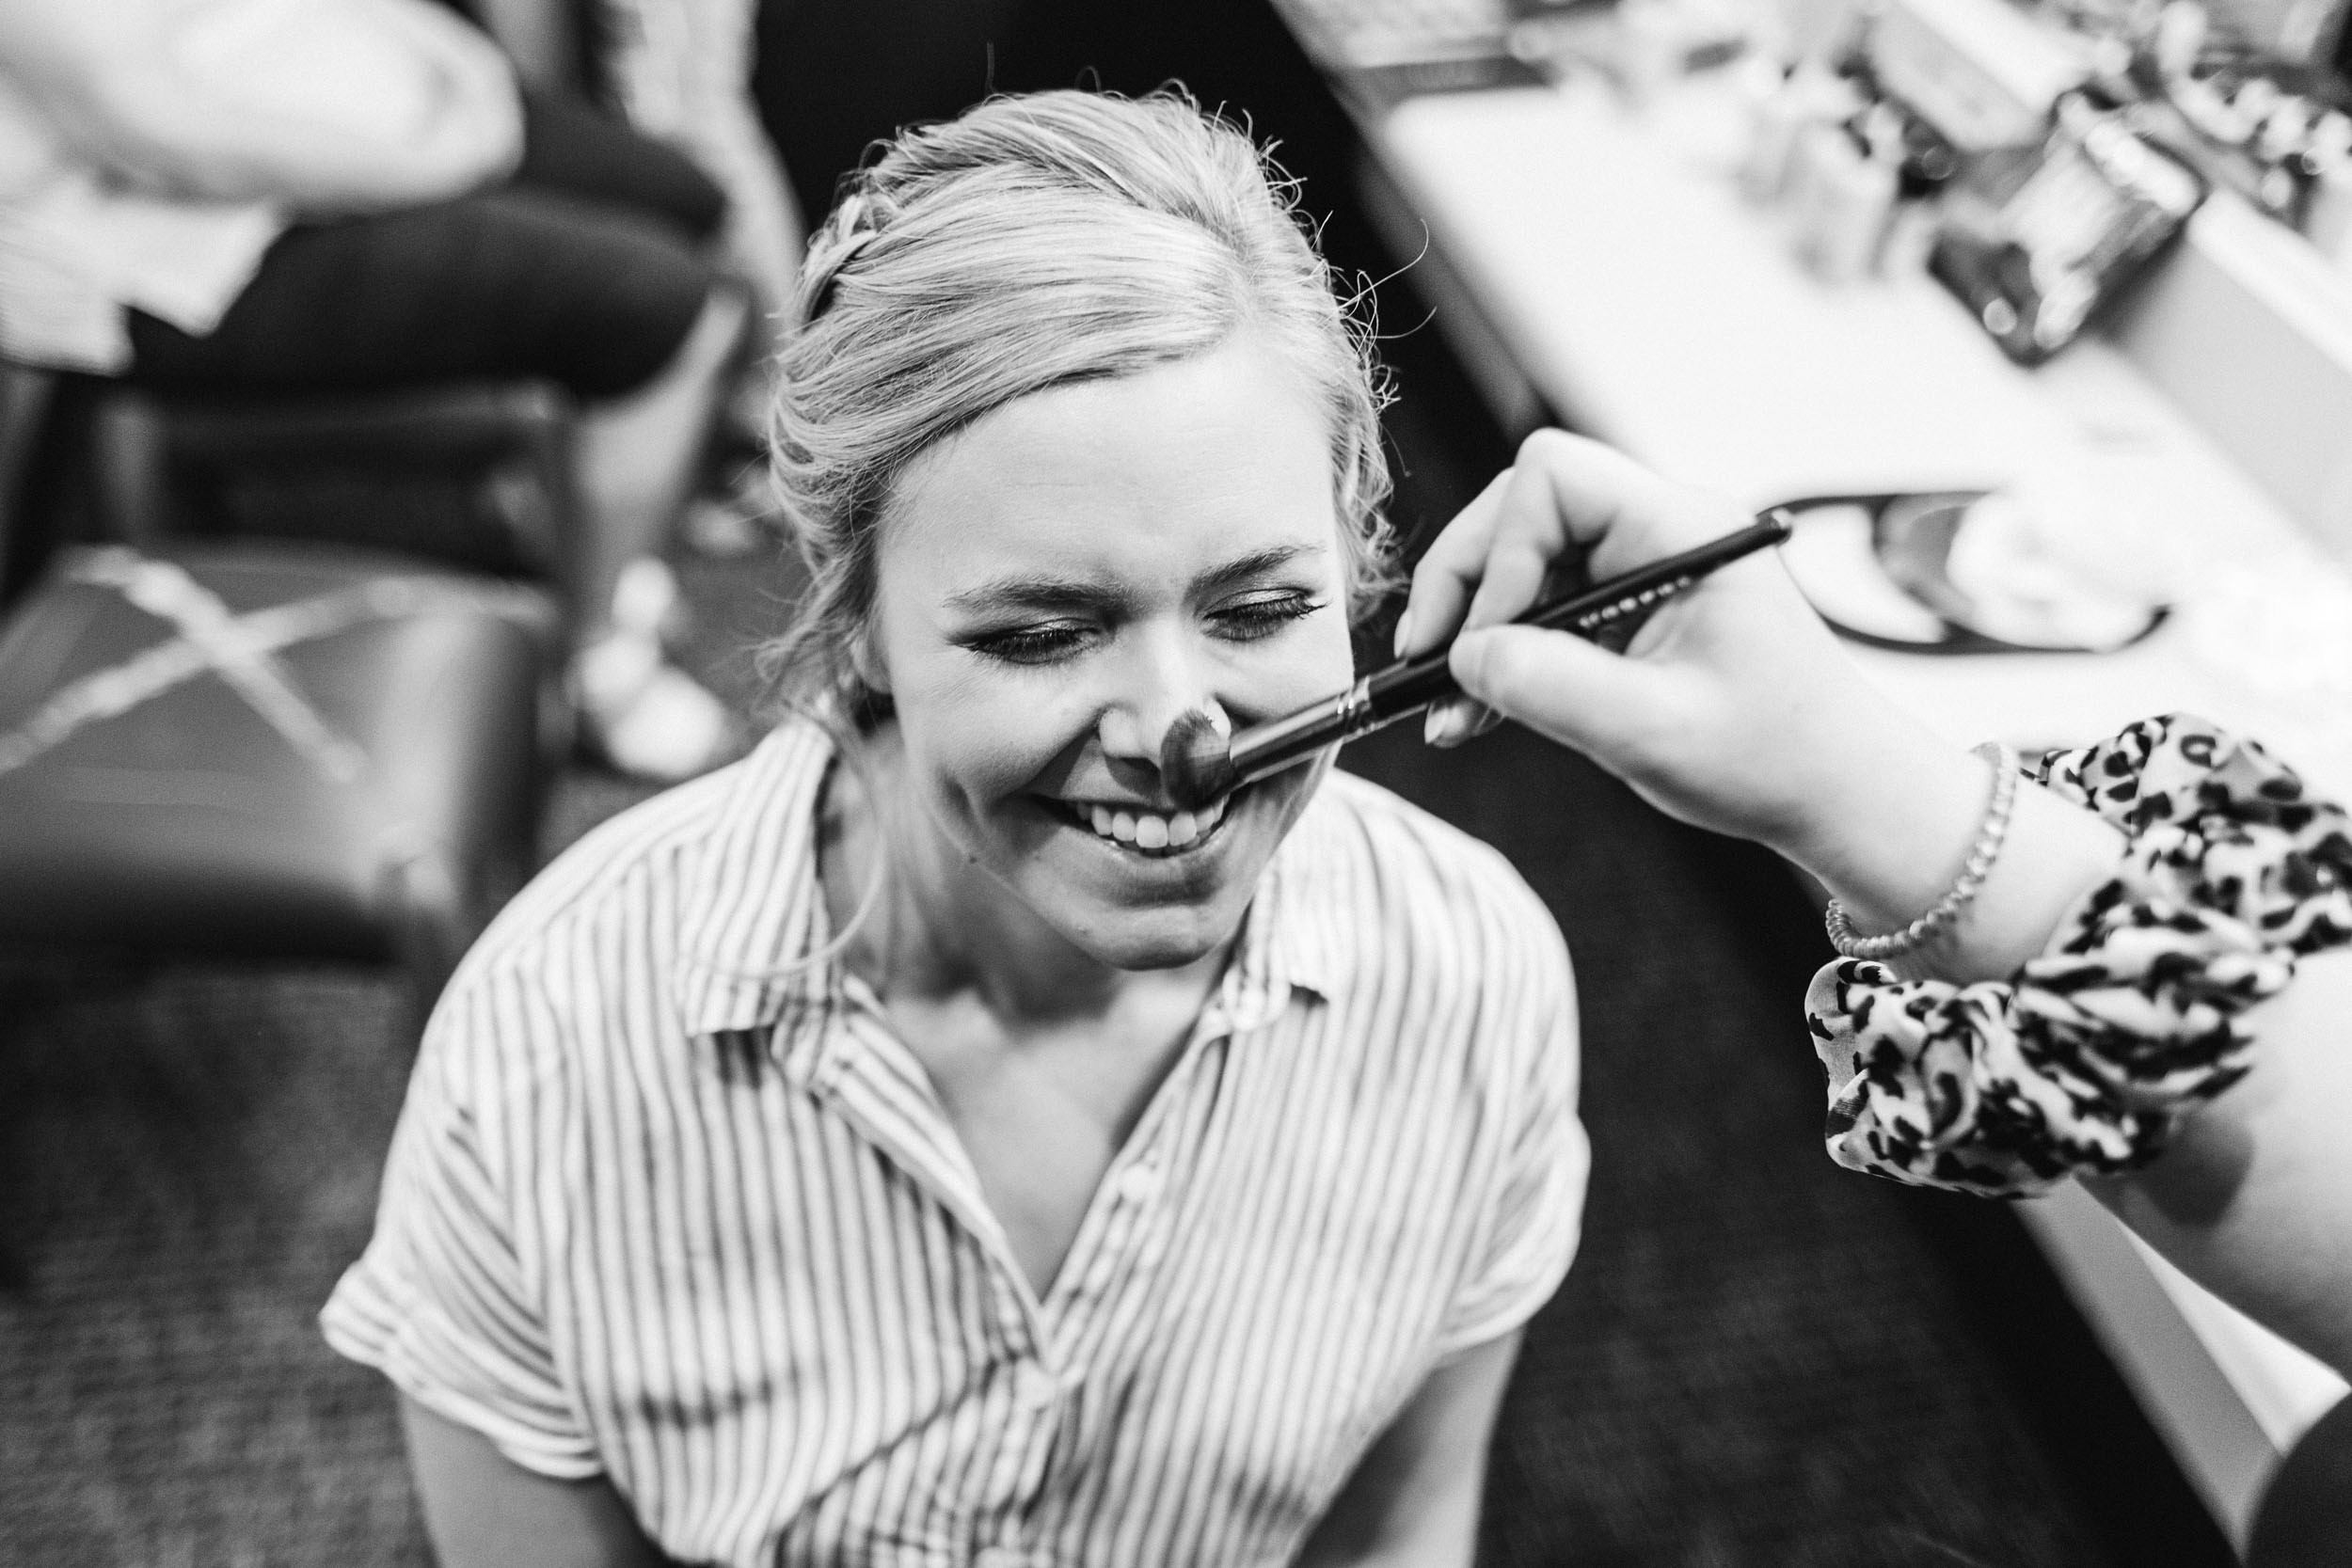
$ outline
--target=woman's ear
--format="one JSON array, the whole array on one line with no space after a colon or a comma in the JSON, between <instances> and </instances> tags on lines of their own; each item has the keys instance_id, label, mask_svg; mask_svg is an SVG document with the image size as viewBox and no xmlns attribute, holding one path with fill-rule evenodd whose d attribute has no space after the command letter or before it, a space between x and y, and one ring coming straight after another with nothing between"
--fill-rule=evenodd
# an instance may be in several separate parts
<instances>
[{"instance_id":1,"label":"woman's ear","mask_svg":"<svg viewBox=\"0 0 2352 1568\"><path fill-rule=\"evenodd\" d=\"M870 618L851 640L849 650L851 671L867 691L887 696L891 690L886 663L882 655L876 629Z\"/></svg>"}]
</instances>

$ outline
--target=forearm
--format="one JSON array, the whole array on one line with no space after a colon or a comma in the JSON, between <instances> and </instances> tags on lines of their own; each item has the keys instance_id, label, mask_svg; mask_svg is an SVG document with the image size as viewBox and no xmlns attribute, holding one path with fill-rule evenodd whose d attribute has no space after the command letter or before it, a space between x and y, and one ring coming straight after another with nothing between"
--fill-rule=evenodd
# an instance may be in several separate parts
<instances>
[{"instance_id":1,"label":"forearm","mask_svg":"<svg viewBox=\"0 0 2352 1568\"><path fill-rule=\"evenodd\" d=\"M1470 1351L1434 1370L1415 1399L1364 1457L1295 1560L1303 1568L1467 1568L1472 1562L1488 1443L1520 1337L1516 1331Z\"/></svg>"},{"instance_id":2,"label":"forearm","mask_svg":"<svg viewBox=\"0 0 2352 1568\"><path fill-rule=\"evenodd\" d=\"M207 33L235 19L210 5L156 12L150 39L80 38L81 58L58 72L50 101L83 152L139 184L197 198L272 200L303 212L335 213L408 206L460 194L510 172L520 153L519 103L511 74L490 43L451 17L414 15L432 7L358 0L347 12L293 17L293 40ZM313 48L321 57L314 78L289 63ZM356 90L339 99L330 85L347 79Z\"/></svg>"},{"instance_id":3,"label":"forearm","mask_svg":"<svg viewBox=\"0 0 2352 1568\"><path fill-rule=\"evenodd\" d=\"M1384 1516L1372 1500L1345 1496L1320 1526L1295 1561L1297 1568L1470 1568L1475 1557L1477 1499L1474 1496L1457 1506L1423 1509L1408 1521Z\"/></svg>"},{"instance_id":4,"label":"forearm","mask_svg":"<svg viewBox=\"0 0 2352 1568\"><path fill-rule=\"evenodd\" d=\"M2217 1293L2352 1378L2352 952L2339 951L2301 959L2294 984L2245 1018L2257 1042L2247 1079L2187 1118L2160 1160L2139 1171L2086 1184L2153 1248Z\"/></svg>"},{"instance_id":5,"label":"forearm","mask_svg":"<svg viewBox=\"0 0 2352 1568\"><path fill-rule=\"evenodd\" d=\"M1773 846L1822 883L1865 934L1897 930L1931 908L1954 882L1985 819L1994 789L1987 762L1935 736L1889 707L1878 721L1844 725L1837 748L1818 757L1816 776L1801 793L1806 808L1784 829ZM1948 930L1893 966L1903 975L1964 981L2006 976L2042 951L2068 907L2112 874L2124 850L2123 835L2096 816L2021 779L2005 842L1979 891Z\"/></svg>"},{"instance_id":6,"label":"forearm","mask_svg":"<svg viewBox=\"0 0 2352 1568\"><path fill-rule=\"evenodd\" d=\"M410 144L346 135L294 119L236 110L215 116L199 101L165 107L149 98L144 108L112 118L107 135L89 139L102 162L148 189L195 199L271 202L298 213L323 214L391 210L455 197L488 182L512 166L512 157L495 152L489 140L469 148L421 146L430 156L410 157Z\"/></svg>"},{"instance_id":7,"label":"forearm","mask_svg":"<svg viewBox=\"0 0 2352 1568\"><path fill-rule=\"evenodd\" d=\"M402 1396L401 1416L414 1479L427 1530L442 1568L660 1568L665 1560L644 1534L612 1485L605 1481L558 1481L525 1471L505 1458L485 1438Z\"/></svg>"}]
</instances>

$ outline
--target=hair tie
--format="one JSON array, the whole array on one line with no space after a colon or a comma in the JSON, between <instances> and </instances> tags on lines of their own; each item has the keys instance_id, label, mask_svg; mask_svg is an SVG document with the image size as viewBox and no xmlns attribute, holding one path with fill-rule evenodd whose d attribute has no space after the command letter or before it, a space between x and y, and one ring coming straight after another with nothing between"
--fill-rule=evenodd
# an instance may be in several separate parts
<instances>
[{"instance_id":1,"label":"hair tie","mask_svg":"<svg viewBox=\"0 0 2352 1568\"><path fill-rule=\"evenodd\" d=\"M2241 1015L2288 984L2298 958L2352 942L2352 816L2307 793L2297 776L2258 746L2191 717L2174 715L2140 721L2108 741L2043 758L2037 778L2056 795L2098 813L2131 840L2115 876L2076 901L2043 951L2007 980L1963 984L1904 979L1868 959L1842 958L1818 973L1807 999L1808 1022L1829 1080L1828 1150L1841 1164L1904 1181L2004 1196L2036 1193L2075 1174L2125 1172L2157 1157L2183 1118L2246 1075L2254 1040Z\"/></svg>"}]
</instances>

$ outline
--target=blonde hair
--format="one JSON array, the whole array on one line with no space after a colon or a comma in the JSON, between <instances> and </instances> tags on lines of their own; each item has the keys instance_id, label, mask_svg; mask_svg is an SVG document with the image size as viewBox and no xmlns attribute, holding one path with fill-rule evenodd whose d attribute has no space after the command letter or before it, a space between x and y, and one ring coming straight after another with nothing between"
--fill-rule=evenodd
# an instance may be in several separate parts
<instances>
[{"instance_id":1,"label":"blonde hair","mask_svg":"<svg viewBox=\"0 0 2352 1568\"><path fill-rule=\"evenodd\" d=\"M1130 373L1209 353L1247 326L1300 372L1327 412L1335 504L1347 557L1351 610L1360 616L1391 581L1391 537L1381 510L1391 486L1377 422L1387 393L1364 328L1339 297L1284 179L1245 132L1202 111L1178 90L1133 100L1078 90L990 100L949 122L904 133L848 181L839 204L809 244L795 303L801 325L779 355L771 434L773 489L810 578L792 627L763 653L788 698L861 727L882 705L855 668L875 593L876 535L898 476L917 454L999 406L1057 385Z\"/></svg>"}]
</instances>

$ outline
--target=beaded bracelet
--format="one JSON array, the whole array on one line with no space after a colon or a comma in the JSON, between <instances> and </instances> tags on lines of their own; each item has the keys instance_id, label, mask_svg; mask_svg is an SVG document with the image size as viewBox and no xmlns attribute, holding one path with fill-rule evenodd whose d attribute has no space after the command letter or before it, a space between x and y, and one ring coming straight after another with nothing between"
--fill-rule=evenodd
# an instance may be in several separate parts
<instances>
[{"instance_id":1,"label":"beaded bracelet","mask_svg":"<svg viewBox=\"0 0 2352 1568\"><path fill-rule=\"evenodd\" d=\"M1929 942L1954 923L1974 898L2004 844L2014 804L2019 766L2016 752L2003 742L1985 742L1974 751L1993 765L1994 780L1990 804L1960 873L1946 893L1922 914L1897 931L1866 938L1855 931L1847 910L1834 897L1828 901L1824 914L1825 927L1836 951L1848 958L1882 960L1902 956Z\"/></svg>"},{"instance_id":2,"label":"beaded bracelet","mask_svg":"<svg viewBox=\"0 0 2352 1568\"><path fill-rule=\"evenodd\" d=\"M2043 952L2008 979L1969 984L1903 979L1874 960L1840 958L1817 974L1807 998L1808 1023L1829 1079L1828 1149L1839 1163L1903 1181L1996 1196L2030 1195L2078 1174L2127 1171L2157 1156L2182 1119L2245 1076L2253 1041L2239 1016L2290 983L2296 958L2352 942L2352 820L2341 807L2308 796L2298 777L2259 747L2191 717L2172 716L2137 722L2109 741L2043 758L2035 776L2055 794L2095 811L2131 839L2117 873L2074 904Z\"/></svg>"}]
</instances>

